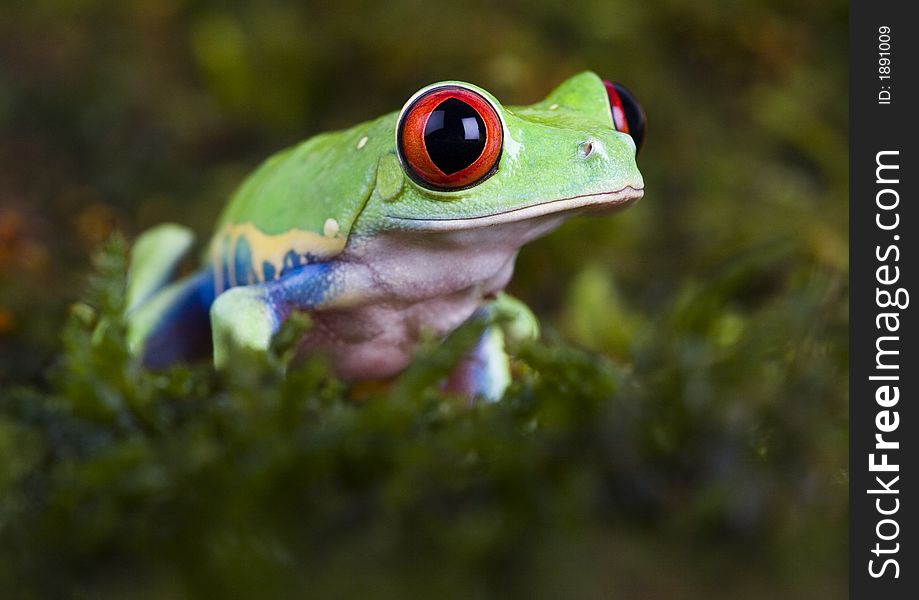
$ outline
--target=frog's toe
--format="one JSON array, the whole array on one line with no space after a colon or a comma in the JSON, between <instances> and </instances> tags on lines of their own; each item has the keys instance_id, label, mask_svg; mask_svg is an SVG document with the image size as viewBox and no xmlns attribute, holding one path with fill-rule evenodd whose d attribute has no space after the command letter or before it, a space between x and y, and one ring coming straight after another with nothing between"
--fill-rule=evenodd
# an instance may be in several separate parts
<instances>
[{"instance_id":1,"label":"frog's toe","mask_svg":"<svg viewBox=\"0 0 919 600\"><path fill-rule=\"evenodd\" d=\"M488 307L498 319L509 344L515 344L538 339L540 334L540 328L538 320L529 308L521 301L505 293L501 293Z\"/></svg>"},{"instance_id":2,"label":"frog's toe","mask_svg":"<svg viewBox=\"0 0 919 600\"><path fill-rule=\"evenodd\" d=\"M280 325L281 319L276 309L258 287L238 287L226 291L215 299L210 312L212 328L215 366L219 368L225 367L233 348L239 348L251 351L268 351L273 337Z\"/></svg>"}]
</instances>

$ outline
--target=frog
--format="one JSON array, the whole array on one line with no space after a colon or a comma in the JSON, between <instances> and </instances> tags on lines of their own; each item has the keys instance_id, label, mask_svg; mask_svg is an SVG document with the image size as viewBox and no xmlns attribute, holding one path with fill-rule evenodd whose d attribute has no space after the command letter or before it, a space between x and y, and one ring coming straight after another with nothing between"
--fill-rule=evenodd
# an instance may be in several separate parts
<instances>
[{"instance_id":1,"label":"frog","mask_svg":"<svg viewBox=\"0 0 919 600\"><path fill-rule=\"evenodd\" d=\"M295 313L306 313L310 324L295 343L295 356L324 355L336 376L348 382L388 381L408 367L423 340L443 340L467 321L483 322L482 335L443 383L444 390L484 400L498 400L512 381L508 348L539 336L539 321L524 304L506 293L520 248L549 233L574 215L597 216L623 210L644 196L644 182L635 160L645 138L646 120L640 104L625 87L586 70L561 83L542 100L531 105L503 106L494 95L474 84L450 80L427 85L410 96L401 109L342 131L319 134L269 157L244 180L225 206L197 270L179 275L195 240L191 229L169 222L142 233L131 250L125 310L130 351L150 370L211 357L217 369L226 368L235 349L266 353L283 324Z\"/></svg>"}]
</instances>

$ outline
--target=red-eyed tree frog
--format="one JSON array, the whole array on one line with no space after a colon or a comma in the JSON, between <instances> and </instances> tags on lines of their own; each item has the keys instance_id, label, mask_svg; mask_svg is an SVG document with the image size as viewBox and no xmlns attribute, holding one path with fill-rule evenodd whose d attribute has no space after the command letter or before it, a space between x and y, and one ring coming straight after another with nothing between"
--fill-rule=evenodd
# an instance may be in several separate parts
<instances>
[{"instance_id":1,"label":"red-eyed tree frog","mask_svg":"<svg viewBox=\"0 0 919 600\"><path fill-rule=\"evenodd\" d=\"M453 80L429 85L411 96L401 110L346 130L318 135L267 159L239 188L220 216L202 268L190 275L174 281L175 269L194 241L190 230L174 224L161 225L141 235L133 248L129 275L127 316L130 348L152 369L211 355L218 368L225 365L231 343L258 351L267 350L275 333L293 311L307 311L311 324L298 344L300 354L326 354L339 377L352 381L388 379L409 365L418 341L426 334L444 337L467 320L497 311L507 317L490 326L447 384L452 391L486 399L499 399L511 378L504 342L538 336L538 325L528 308L503 292L512 275L516 256L522 245L555 229L572 214L609 212L628 206L642 196L644 185L635 160L645 132L645 114L625 87L585 71L564 82L543 101L527 106L503 106L493 95L474 85Z\"/></svg>"}]
</instances>

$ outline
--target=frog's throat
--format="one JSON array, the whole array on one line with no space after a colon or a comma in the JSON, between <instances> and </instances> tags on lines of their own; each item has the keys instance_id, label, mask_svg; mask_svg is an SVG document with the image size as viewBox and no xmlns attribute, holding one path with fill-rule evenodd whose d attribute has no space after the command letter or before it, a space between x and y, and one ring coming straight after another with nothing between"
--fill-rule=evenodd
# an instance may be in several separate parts
<instances>
[{"instance_id":1,"label":"frog's throat","mask_svg":"<svg viewBox=\"0 0 919 600\"><path fill-rule=\"evenodd\" d=\"M627 186L616 191L585 194L548 201L486 215L452 218L403 217L392 215L386 215L392 220L412 229L422 229L436 231L455 231L522 221L551 214L587 208L623 208L643 197L643 188Z\"/></svg>"}]
</instances>

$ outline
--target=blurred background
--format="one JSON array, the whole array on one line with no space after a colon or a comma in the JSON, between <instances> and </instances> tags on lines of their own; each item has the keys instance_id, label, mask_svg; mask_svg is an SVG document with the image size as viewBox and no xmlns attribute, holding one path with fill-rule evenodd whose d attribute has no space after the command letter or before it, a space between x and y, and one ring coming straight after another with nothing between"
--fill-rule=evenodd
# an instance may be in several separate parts
<instances>
[{"instance_id":1,"label":"blurred background","mask_svg":"<svg viewBox=\"0 0 919 600\"><path fill-rule=\"evenodd\" d=\"M600 357L636 381L630 397L651 407L638 436L643 452L667 464L633 485L653 509L613 511L603 551L595 556L605 575L586 587L542 588L547 597L610 597L617 588L627 597L841 597L846 587L847 441L847 2L841 1L743 0L449 2L339 0L328 3L269 0L35 0L3 2L0 15L0 394L16 388L49 389L47 372L61 354L60 333L69 307L84 291L92 253L115 229L130 236L166 219L188 224L205 240L224 201L247 173L270 153L321 131L346 127L396 109L421 86L446 78L475 82L509 105L536 102L573 73L589 69L629 87L648 114L648 136L638 162L647 184L644 200L610 219L578 219L522 250L510 292L531 305L543 321L547 336ZM593 567L579 560L565 568L570 572Z\"/></svg>"}]
</instances>

